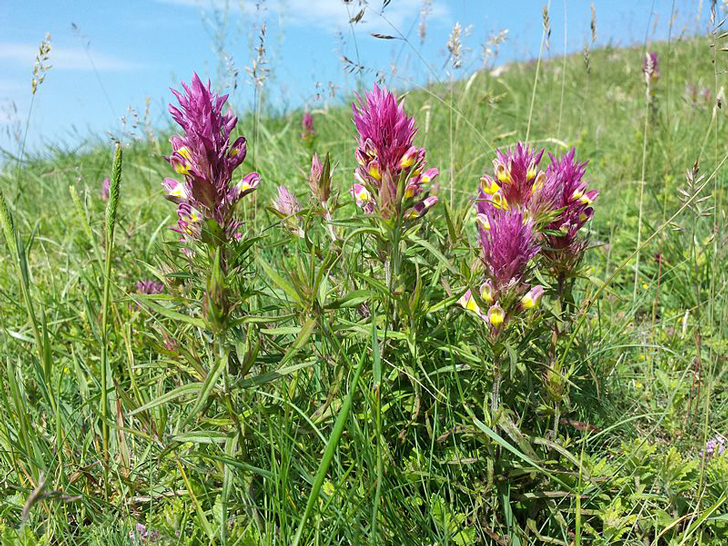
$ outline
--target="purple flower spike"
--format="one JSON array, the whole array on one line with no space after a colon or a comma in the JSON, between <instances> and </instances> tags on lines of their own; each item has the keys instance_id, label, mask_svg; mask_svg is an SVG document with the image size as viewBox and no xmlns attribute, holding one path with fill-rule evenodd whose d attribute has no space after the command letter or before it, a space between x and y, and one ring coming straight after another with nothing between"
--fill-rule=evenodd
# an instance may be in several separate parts
<instances>
[{"instance_id":1,"label":"purple flower spike","mask_svg":"<svg viewBox=\"0 0 728 546\"><path fill-rule=\"evenodd\" d=\"M404 110L404 100L398 103L394 94L375 85L373 89L363 98L357 94L359 105L353 105L353 120L359 135L355 156L359 166L355 172L356 183L351 191L358 205L366 214L372 214L376 211L385 219L393 218L412 205L405 214L413 218L418 218L438 200L428 195L435 187L432 183L438 174L437 168L425 170L425 150L412 145L417 131L414 118L408 116ZM405 183L404 191L400 195L400 183ZM419 199L418 204L411 203L415 198ZM361 200L358 196L368 197Z\"/></svg>"},{"instance_id":2,"label":"purple flower spike","mask_svg":"<svg viewBox=\"0 0 728 546\"><path fill-rule=\"evenodd\" d=\"M505 293L513 288L520 289L520 285L529 263L539 250L533 230L533 221L524 219L524 215L521 211L490 208L483 213L489 229L486 229L478 221L478 229L480 236L480 242L483 253L482 259L487 279L491 281L493 298L498 299Z\"/></svg>"},{"instance_id":3,"label":"purple flower spike","mask_svg":"<svg viewBox=\"0 0 728 546\"><path fill-rule=\"evenodd\" d=\"M545 237L544 253L549 259L566 267L572 265L579 259L587 245L586 239L579 236L579 231L593 215L592 204L599 194L594 190L588 190L587 185L583 180L588 162L580 163L575 159L575 149L572 149L560 158L550 156L551 164L546 170L548 183L544 193L551 196L553 210L560 210L556 219L547 226L547 233Z\"/></svg>"},{"instance_id":4,"label":"purple flower spike","mask_svg":"<svg viewBox=\"0 0 728 546\"><path fill-rule=\"evenodd\" d=\"M102 186L102 200L107 201L108 201L110 194L110 180L107 176L103 181Z\"/></svg>"},{"instance_id":5,"label":"purple flower spike","mask_svg":"<svg viewBox=\"0 0 728 546\"><path fill-rule=\"evenodd\" d=\"M152 280L146 279L142 279L136 282L135 288L137 293L146 294L158 294L164 292L164 286L162 283Z\"/></svg>"},{"instance_id":6,"label":"purple flower spike","mask_svg":"<svg viewBox=\"0 0 728 546\"><path fill-rule=\"evenodd\" d=\"M193 74L191 86L182 82L183 93L171 90L179 102L179 107L169 105L169 112L184 131L184 135L176 135L171 138L172 152L166 159L178 174L184 177L182 182L167 177L163 183L168 199L178 204L179 223L174 229L182 234L182 240L192 240L200 237L201 231L198 227L206 220L214 220L220 227L226 240L240 237L238 231L241 224L233 219L233 210L238 200L257 188L260 178L259 173L250 173L232 185L233 173L246 157L246 140L241 135L231 145L230 136L237 123L237 117L222 113L228 95L218 96L211 91L210 84L204 85L197 74Z\"/></svg>"},{"instance_id":7,"label":"purple flower spike","mask_svg":"<svg viewBox=\"0 0 728 546\"><path fill-rule=\"evenodd\" d=\"M305 112L302 119L302 131L301 138L305 141L311 140L316 133L315 133L312 115L308 112Z\"/></svg>"}]
</instances>

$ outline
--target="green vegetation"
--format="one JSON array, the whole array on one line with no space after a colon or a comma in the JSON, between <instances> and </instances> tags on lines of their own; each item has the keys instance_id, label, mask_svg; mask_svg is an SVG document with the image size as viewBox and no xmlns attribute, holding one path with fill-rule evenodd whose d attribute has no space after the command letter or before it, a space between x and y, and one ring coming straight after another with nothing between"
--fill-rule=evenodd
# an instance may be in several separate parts
<instances>
[{"instance_id":1,"label":"green vegetation","mask_svg":"<svg viewBox=\"0 0 728 546\"><path fill-rule=\"evenodd\" d=\"M725 544L728 539L728 455L703 453L708 441L728 432L726 176L725 63L718 44L709 36L654 46L660 57L660 76L647 94L640 50L606 48L562 59L511 65L499 76L479 72L467 80L409 92L405 105L420 127L416 143L426 148L428 165L440 168L440 200L407 241L403 293L385 279L371 227L348 194L355 167L355 135L349 107L313 112L316 137L301 140L301 112L288 117L244 116L238 126L249 138L248 157L236 176L254 169L262 175L261 187L238 205L245 231L224 281L207 278L218 262L200 251L188 261L168 226L176 222L175 208L163 199L161 181L174 173L161 156L170 152L166 136L125 147L116 217L101 198L102 179L112 177L113 147L8 163L0 178L2 239L0 254L0 530L3 544L294 544L489 544ZM600 193L588 228L591 243L573 293L572 314L554 344L558 370L549 367L551 332L560 315L557 298L545 295L537 324L521 327L503 357L502 409L490 411L493 361L482 322L455 303L476 276L479 251L471 200L497 149L510 147L527 136L531 145L561 154L574 145L581 160L589 160L586 181ZM309 202L308 175L312 152L330 156L337 202L330 228ZM298 237L268 206L279 184L287 185L305 206L298 219L307 237ZM211 302L230 317L214 334L201 301L225 283L226 301ZM134 285L143 277L164 283L162 294L139 295ZM688 88L709 88L709 98Z\"/></svg>"}]
</instances>

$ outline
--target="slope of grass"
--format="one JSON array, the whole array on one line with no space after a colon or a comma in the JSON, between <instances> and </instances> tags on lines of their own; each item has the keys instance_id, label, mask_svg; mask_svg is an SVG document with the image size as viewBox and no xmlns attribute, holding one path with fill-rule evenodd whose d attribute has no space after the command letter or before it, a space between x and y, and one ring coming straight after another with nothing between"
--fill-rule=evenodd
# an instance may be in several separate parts
<instances>
[{"instance_id":1,"label":"slope of grass","mask_svg":"<svg viewBox=\"0 0 728 546\"><path fill-rule=\"evenodd\" d=\"M724 544L728 537L728 457L702 458L705 441L727 431L725 165L727 135L723 109L713 106L726 77L708 36L654 47L662 57L654 104L647 103L639 49L592 50L587 71L580 55L541 64L530 126L530 143L560 154L573 145L588 164L589 185L599 190L586 269L575 294L577 318L560 350L564 379L557 404L546 392L546 358L537 342L514 349L503 397L509 419L495 427L487 410L490 373L480 325L447 299L466 284L478 251L469 200L498 149L526 138L537 64L514 64L498 77L480 72L468 80L409 92L405 103L420 125L418 144L427 148L429 164L440 167L440 202L418 235L433 243L416 251L422 305L394 332L388 332L376 285L382 272L369 268L369 239L359 233L345 252L333 257L320 223L306 216L317 255L266 208L278 184L286 184L308 203L306 175L312 151L331 154L338 202L333 224L340 235L354 233L360 217L348 193L355 165L353 129L348 108L313 112L317 135L311 144L300 139L300 115L240 121L251 143L242 171L257 170L264 179L258 192L241 207L249 237L260 236L232 281L239 322L227 338L228 361L220 363L211 338L199 325L204 259L188 264L173 243L174 207L163 199L160 183L171 171L160 155L169 151L165 137L126 148L112 262L108 344L109 462L105 464L100 406L105 235L101 180L111 174L113 149L28 160L19 171L10 164L0 179L20 243L1 245L0 528L3 544L128 544L141 523L163 544L291 544L338 416L350 395L351 410L302 533L301 544ZM136 280L155 277L166 284L164 294L143 301L134 293ZM710 88L711 99L686 100L686 85ZM227 369L205 398L202 387L220 365Z\"/></svg>"}]
</instances>

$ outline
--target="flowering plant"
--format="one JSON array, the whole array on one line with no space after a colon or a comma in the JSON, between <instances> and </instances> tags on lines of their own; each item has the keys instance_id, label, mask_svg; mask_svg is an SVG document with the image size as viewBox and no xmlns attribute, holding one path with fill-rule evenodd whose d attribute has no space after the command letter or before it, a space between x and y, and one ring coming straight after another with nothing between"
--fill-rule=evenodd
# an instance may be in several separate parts
<instances>
[{"instance_id":1,"label":"flowering plant","mask_svg":"<svg viewBox=\"0 0 728 546\"><path fill-rule=\"evenodd\" d=\"M235 206L241 198L255 190L261 178L257 172L249 173L233 183L233 173L246 157L246 139L241 135L231 145L230 136L237 123L236 116L222 113L228 95L217 96L194 73L191 85L181 84L185 92L172 91L179 101L179 107L169 105L169 112L184 131L184 135L174 135L170 140L173 152L165 158L179 175L184 177L182 181L166 177L162 184L167 192L166 198L178 205L178 223L173 229L181 234L181 241L191 242L203 238L203 228L207 229L205 241L219 246L231 239L239 239L241 223L232 216Z\"/></svg>"}]
</instances>

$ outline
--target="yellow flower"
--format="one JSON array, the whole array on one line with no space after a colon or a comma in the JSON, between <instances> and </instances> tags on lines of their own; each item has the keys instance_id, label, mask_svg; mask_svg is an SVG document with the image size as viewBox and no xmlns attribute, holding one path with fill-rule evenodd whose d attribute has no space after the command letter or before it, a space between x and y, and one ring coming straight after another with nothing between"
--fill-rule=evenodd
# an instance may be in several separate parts
<instances>
[{"instance_id":1,"label":"yellow flower","mask_svg":"<svg viewBox=\"0 0 728 546\"><path fill-rule=\"evenodd\" d=\"M481 227L481 228L488 232L491 228L490 223L486 214L480 213L479 212L476 216L476 221Z\"/></svg>"}]
</instances>

